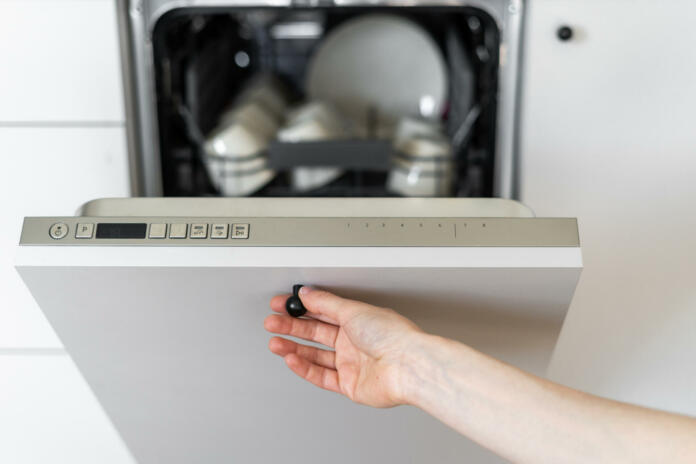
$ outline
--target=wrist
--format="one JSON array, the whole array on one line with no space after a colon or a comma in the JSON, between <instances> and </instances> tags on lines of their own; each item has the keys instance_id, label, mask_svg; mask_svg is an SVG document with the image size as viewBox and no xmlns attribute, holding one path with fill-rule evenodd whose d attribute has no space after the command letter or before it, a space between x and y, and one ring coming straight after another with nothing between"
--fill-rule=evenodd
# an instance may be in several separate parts
<instances>
[{"instance_id":1,"label":"wrist","mask_svg":"<svg viewBox=\"0 0 696 464\"><path fill-rule=\"evenodd\" d=\"M436 353L447 340L418 330L408 334L403 343L400 355L395 365L392 397L396 404L417 406L424 391L437 373L438 369L435 362Z\"/></svg>"}]
</instances>

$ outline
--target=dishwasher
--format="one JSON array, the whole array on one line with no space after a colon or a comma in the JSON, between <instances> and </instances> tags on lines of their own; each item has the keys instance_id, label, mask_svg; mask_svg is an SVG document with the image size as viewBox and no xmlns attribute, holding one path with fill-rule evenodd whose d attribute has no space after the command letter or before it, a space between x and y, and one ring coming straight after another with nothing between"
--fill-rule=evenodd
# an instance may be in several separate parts
<instances>
[{"instance_id":1,"label":"dishwasher","mask_svg":"<svg viewBox=\"0 0 696 464\"><path fill-rule=\"evenodd\" d=\"M500 459L414 408L370 409L301 381L268 351L263 323L271 296L303 283L400 311L428 332L452 338L533 373L544 376L583 266L576 219L534 217L532 210L514 200L517 189L516 147L518 87L524 5L521 0L388 1L324 0L118 0L118 6L132 186L141 198L96 200L83 205L74 217L26 217L15 263L19 273L138 463L251 463L460 462L501 463Z\"/></svg>"},{"instance_id":2,"label":"dishwasher","mask_svg":"<svg viewBox=\"0 0 696 464\"><path fill-rule=\"evenodd\" d=\"M135 195L153 196L368 197L492 197L515 198L517 190L517 134L522 32L525 6L521 0L417 0L411 1L307 0L121 0L119 4L132 182Z\"/></svg>"},{"instance_id":3,"label":"dishwasher","mask_svg":"<svg viewBox=\"0 0 696 464\"><path fill-rule=\"evenodd\" d=\"M280 460L290 463L421 462L455 463L465 456L479 463L502 461L418 410L406 407L381 410L355 405L342 396L319 389L295 376L267 347L269 336L263 329L263 319L270 313L269 300L274 294L290 292L295 284L311 285L399 311L430 333L452 338L533 373L544 375L583 266L576 219L566 218L536 218L528 207L511 200L488 198L187 198L105 199L87 203L72 217L26 217L16 260L17 270L138 463L265 463Z\"/></svg>"}]
</instances>

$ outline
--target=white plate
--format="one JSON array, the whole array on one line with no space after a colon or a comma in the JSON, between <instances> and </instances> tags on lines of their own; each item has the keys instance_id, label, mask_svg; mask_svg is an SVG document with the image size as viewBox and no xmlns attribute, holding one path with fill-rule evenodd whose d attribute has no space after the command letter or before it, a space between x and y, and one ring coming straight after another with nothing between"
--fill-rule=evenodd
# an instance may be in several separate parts
<instances>
[{"instance_id":1,"label":"white plate","mask_svg":"<svg viewBox=\"0 0 696 464\"><path fill-rule=\"evenodd\" d=\"M370 107L378 110L378 117L396 120L404 116L418 116L434 119L440 118L446 102L448 83L445 61L437 45L427 32L415 23L395 15L373 14L347 21L332 31L321 45L309 64L307 91L310 98L332 102L342 111L354 117L364 117Z\"/></svg>"}]
</instances>

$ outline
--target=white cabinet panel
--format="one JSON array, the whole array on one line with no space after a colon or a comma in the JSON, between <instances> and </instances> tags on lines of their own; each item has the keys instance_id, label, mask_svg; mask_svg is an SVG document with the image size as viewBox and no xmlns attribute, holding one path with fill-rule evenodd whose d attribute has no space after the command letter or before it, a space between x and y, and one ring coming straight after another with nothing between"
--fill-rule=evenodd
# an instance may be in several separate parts
<instances>
[{"instance_id":1,"label":"white cabinet panel","mask_svg":"<svg viewBox=\"0 0 696 464\"><path fill-rule=\"evenodd\" d=\"M116 10L113 0L0 0L0 103L0 122L55 121L124 121L124 114Z\"/></svg>"},{"instance_id":2,"label":"white cabinet panel","mask_svg":"<svg viewBox=\"0 0 696 464\"><path fill-rule=\"evenodd\" d=\"M542 216L578 216L585 267L549 373L553 378L592 392L696 415L696 249L696 30L693 26L696 2L686 0L669 2L669 6L651 0L535 0L530 3L523 86L521 185L521 199ZM574 39L564 43L555 38L556 28L565 23L576 29Z\"/></svg>"},{"instance_id":3,"label":"white cabinet panel","mask_svg":"<svg viewBox=\"0 0 696 464\"><path fill-rule=\"evenodd\" d=\"M122 441L74 365L67 355L12 355L2 354L0 358L0 433L2 445L0 449L0 462L15 464L57 464L61 463L80 464L130 464L134 462Z\"/></svg>"},{"instance_id":4,"label":"white cabinet panel","mask_svg":"<svg viewBox=\"0 0 696 464\"><path fill-rule=\"evenodd\" d=\"M0 172L0 202L2 209L0 220L0 290L4 300L0 307L0 348L25 347L61 347L60 343L47 323L13 267L13 258L20 234L23 217L33 215L73 215L80 204L97 197L129 195L129 187L125 130L120 128L0 128L0 153L4 165Z\"/></svg>"}]
</instances>

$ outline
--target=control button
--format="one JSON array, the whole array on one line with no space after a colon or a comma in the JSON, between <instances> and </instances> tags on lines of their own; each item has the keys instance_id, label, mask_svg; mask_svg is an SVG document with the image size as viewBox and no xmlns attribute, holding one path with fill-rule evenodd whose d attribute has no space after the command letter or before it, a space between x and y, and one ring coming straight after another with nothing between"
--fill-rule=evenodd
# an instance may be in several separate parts
<instances>
[{"instance_id":1,"label":"control button","mask_svg":"<svg viewBox=\"0 0 696 464\"><path fill-rule=\"evenodd\" d=\"M162 239L166 238L166 234L167 224L163 223L150 224L148 238L153 239Z\"/></svg>"},{"instance_id":2,"label":"control button","mask_svg":"<svg viewBox=\"0 0 696 464\"><path fill-rule=\"evenodd\" d=\"M191 227L190 238L195 239L203 239L207 238L207 232L208 224L192 224Z\"/></svg>"},{"instance_id":3,"label":"control button","mask_svg":"<svg viewBox=\"0 0 696 464\"><path fill-rule=\"evenodd\" d=\"M173 239L185 239L187 235L187 224L183 223L178 223L176 224L170 224L170 230L169 237Z\"/></svg>"},{"instance_id":4,"label":"control button","mask_svg":"<svg viewBox=\"0 0 696 464\"><path fill-rule=\"evenodd\" d=\"M93 235L94 229L94 224L90 223L78 223L75 238L80 239L91 239Z\"/></svg>"},{"instance_id":5,"label":"control button","mask_svg":"<svg viewBox=\"0 0 696 464\"><path fill-rule=\"evenodd\" d=\"M52 225L49 229L49 234L51 238L56 239L61 239L68 235L68 226L64 223L57 223Z\"/></svg>"},{"instance_id":6,"label":"control button","mask_svg":"<svg viewBox=\"0 0 696 464\"><path fill-rule=\"evenodd\" d=\"M231 239L248 239L249 235L249 224L232 224L232 228Z\"/></svg>"},{"instance_id":7,"label":"control button","mask_svg":"<svg viewBox=\"0 0 696 464\"><path fill-rule=\"evenodd\" d=\"M226 239L228 236L228 224L213 224L211 230L211 239Z\"/></svg>"}]
</instances>

